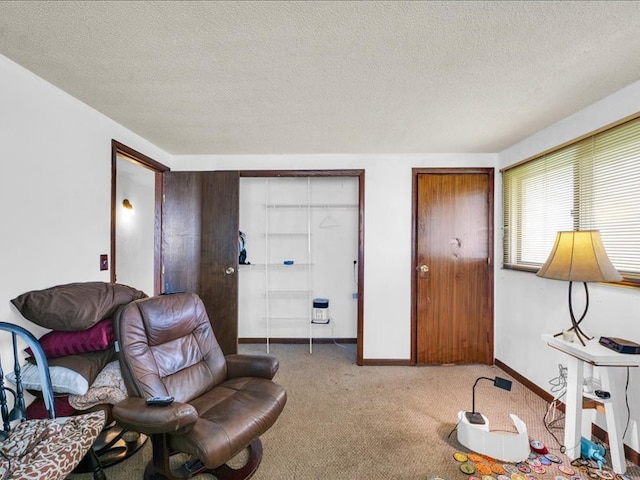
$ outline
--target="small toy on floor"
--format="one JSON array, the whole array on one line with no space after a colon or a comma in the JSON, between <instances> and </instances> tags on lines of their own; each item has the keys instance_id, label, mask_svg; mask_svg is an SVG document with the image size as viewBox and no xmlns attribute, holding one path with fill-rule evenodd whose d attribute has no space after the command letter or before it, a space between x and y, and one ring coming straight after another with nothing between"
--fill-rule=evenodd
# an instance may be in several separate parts
<instances>
[{"instance_id":1,"label":"small toy on floor","mask_svg":"<svg viewBox=\"0 0 640 480\"><path fill-rule=\"evenodd\" d=\"M603 467L605 462L605 456L606 452L604 447L589 440L582 436L581 441L581 455L583 458L592 460L596 461L601 471Z\"/></svg>"}]
</instances>

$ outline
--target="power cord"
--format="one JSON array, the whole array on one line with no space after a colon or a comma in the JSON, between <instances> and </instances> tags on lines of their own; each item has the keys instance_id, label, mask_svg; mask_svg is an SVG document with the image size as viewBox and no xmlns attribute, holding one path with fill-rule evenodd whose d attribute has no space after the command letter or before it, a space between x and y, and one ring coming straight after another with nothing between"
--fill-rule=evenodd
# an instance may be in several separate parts
<instances>
[{"instance_id":1,"label":"power cord","mask_svg":"<svg viewBox=\"0 0 640 480\"><path fill-rule=\"evenodd\" d=\"M457 430L459 423L460 425L460 420L459 420L454 427L450 432L447 437L447 439L450 439L451 435Z\"/></svg>"},{"instance_id":2,"label":"power cord","mask_svg":"<svg viewBox=\"0 0 640 480\"><path fill-rule=\"evenodd\" d=\"M567 376L568 368L562 365L563 364L558 364L559 371L559 375L549 381L551 387L550 391L553 393L560 392L562 393L553 400L556 400L563 396L566 391L567 383Z\"/></svg>"},{"instance_id":3,"label":"power cord","mask_svg":"<svg viewBox=\"0 0 640 480\"><path fill-rule=\"evenodd\" d=\"M353 278L356 291L356 293L358 288L357 273L357 260L353 260L353 272L354 278ZM336 338L334 336L333 341L333 343L337 346L341 348L345 349L348 347L345 345L343 345L337 342ZM357 293L354 294L354 298L357 298Z\"/></svg>"},{"instance_id":4,"label":"power cord","mask_svg":"<svg viewBox=\"0 0 640 480\"><path fill-rule=\"evenodd\" d=\"M543 418L543 423L546 429L557 443L560 448L561 453L565 452L566 448L556 435L552 430L557 422L559 422L563 417L556 418L557 406L557 402L566 394L567 386L567 368L561 364L558 363L559 375L549 381L551 393L555 394L553 399L549 404L546 412ZM549 414L553 411L554 420L548 421Z\"/></svg>"},{"instance_id":5,"label":"power cord","mask_svg":"<svg viewBox=\"0 0 640 480\"><path fill-rule=\"evenodd\" d=\"M626 373L625 396L625 400L627 411L627 420L625 428L622 436L623 442L629 426L631 414L630 409L628 395L628 390L630 378L630 370L628 366L626 369Z\"/></svg>"},{"instance_id":6,"label":"power cord","mask_svg":"<svg viewBox=\"0 0 640 480\"><path fill-rule=\"evenodd\" d=\"M343 345L337 342L337 341L334 337L333 339L333 343L337 346L341 348L345 349L348 347L345 345Z\"/></svg>"},{"instance_id":7,"label":"power cord","mask_svg":"<svg viewBox=\"0 0 640 480\"><path fill-rule=\"evenodd\" d=\"M358 286L358 275L357 264L357 260L353 260L353 279L355 290L354 295L353 293L352 298L356 299L357 298Z\"/></svg>"}]
</instances>

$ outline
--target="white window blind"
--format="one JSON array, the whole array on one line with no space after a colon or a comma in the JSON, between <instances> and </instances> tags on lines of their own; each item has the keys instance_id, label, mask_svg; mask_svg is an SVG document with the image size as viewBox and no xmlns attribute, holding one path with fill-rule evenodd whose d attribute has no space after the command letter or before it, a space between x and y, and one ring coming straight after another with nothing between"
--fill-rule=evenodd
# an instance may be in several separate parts
<instances>
[{"instance_id":1,"label":"white window blind","mask_svg":"<svg viewBox=\"0 0 640 480\"><path fill-rule=\"evenodd\" d=\"M613 264L623 275L627 283L640 283L640 117L503 171L504 221L504 267L536 271L546 260L559 230L600 230L604 245Z\"/></svg>"}]
</instances>

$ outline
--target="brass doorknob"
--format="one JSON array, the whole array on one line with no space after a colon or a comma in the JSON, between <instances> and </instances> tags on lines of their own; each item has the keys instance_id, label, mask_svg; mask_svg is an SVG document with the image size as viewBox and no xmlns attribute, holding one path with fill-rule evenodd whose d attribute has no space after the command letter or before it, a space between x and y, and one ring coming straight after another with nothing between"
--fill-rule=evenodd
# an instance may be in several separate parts
<instances>
[{"instance_id":1,"label":"brass doorknob","mask_svg":"<svg viewBox=\"0 0 640 480\"><path fill-rule=\"evenodd\" d=\"M227 275L231 275L231 274L235 273L235 269L233 267L229 267L225 270L225 274Z\"/></svg>"},{"instance_id":2,"label":"brass doorknob","mask_svg":"<svg viewBox=\"0 0 640 480\"><path fill-rule=\"evenodd\" d=\"M427 265L423 264L416 268L418 269L420 273L425 273L429 272L429 267Z\"/></svg>"}]
</instances>

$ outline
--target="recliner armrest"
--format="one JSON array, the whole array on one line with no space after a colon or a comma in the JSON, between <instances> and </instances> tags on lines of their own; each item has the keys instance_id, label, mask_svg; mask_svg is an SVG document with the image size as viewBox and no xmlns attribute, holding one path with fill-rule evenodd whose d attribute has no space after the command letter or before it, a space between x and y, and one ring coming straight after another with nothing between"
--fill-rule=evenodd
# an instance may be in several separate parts
<instances>
[{"instance_id":1,"label":"recliner armrest","mask_svg":"<svg viewBox=\"0 0 640 480\"><path fill-rule=\"evenodd\" d=\"M225 356L227 364L227 374L228 378L243 377L258 377L272 380L279 368L279 361L275 356L265 355L229 354Z\"/></svg>"},{"instance_id":2,"label":"recliner armrest","mask_svg":"<svg viewBox=\"0 0 640 480\"><path fill-rule=\"evenodd\" d=\"M192 405L179 402L175 402L166 406L147 406L144 399L139 397L130 397L115 405L112 410L112 415L120 425L134 431L146 434L169 433L183 430L187 433L191 428L198 418L198 414L196 410Z\"/></svg>"}]
</instances>

